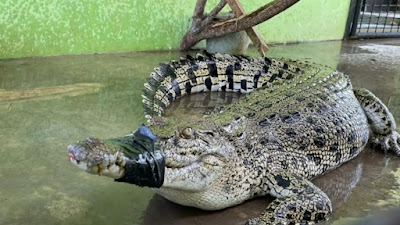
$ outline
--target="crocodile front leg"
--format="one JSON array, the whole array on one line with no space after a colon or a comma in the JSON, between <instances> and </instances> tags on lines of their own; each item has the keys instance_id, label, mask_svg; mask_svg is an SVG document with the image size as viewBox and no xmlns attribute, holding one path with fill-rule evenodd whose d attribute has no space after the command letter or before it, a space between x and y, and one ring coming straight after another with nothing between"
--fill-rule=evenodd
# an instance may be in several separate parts
<instances>
[{"instance_id":1,"label":"crocodile front leg","mask_svg":"<svg viewBox=\"0 0 400 225\"><path fill-rule=\"evenodd\" d=\"M389 150L394 152L398 156L400 156L400 137L396 130L396 123L392 115L386 106L382 102L379 98L376 97L373 93L366 89L362 88L355 88L354 93L356 97L360 103L368 119L371 129L373 132L372 143L379 147L386 152Z\"/></svg>"},{"instance_id":2,"label":"crocodile front leg","mask_svg":"<svg viewBox=\"0 0 400 225\"><path fill-rule=\"evenodd\" d=\"M250 225L278 225L303 224L303 225L316 223L327 219L332 210L331 203L326 194L309 181L301 177L285 172L275 172L271 173L268 173L266 177L268 186L270 190L270 194L276 198L259 217L250 220L245 224Z\"/></svg>"}]
</instances>

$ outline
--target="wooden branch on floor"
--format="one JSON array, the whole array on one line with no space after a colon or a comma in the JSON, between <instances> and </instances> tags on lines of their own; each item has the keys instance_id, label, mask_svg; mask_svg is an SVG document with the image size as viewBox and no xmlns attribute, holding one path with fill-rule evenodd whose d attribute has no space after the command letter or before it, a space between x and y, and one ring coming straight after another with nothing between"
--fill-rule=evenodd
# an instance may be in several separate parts
<instances>
[{"instance_id":1,"label":"wooden branch on floor","mask_svg":"<svg viewBox=\"0 0 400 225\"><path fill-rule=\"evenodd\" d=\"M213 22L213 17L210 17L211 13L202 19L197 25L196 29L191 29L186 33L181 42L180 46L181 50L188 50L194 45L201 40L213 37L218 37L250 28L263 22L277 15L291 6L300 1L301 0L276 0L264 6L249 14L244 14L244 9L241 16L223 21L217 22ZM216 14L229 2L238 3L238 1L232 0L222 0L212 12ZM256 31L253 39L260 38L260 37ZM239 6L238 11L242 11ZM262 44L260 41L260 47Z\"/></svg>"}]
</instances>

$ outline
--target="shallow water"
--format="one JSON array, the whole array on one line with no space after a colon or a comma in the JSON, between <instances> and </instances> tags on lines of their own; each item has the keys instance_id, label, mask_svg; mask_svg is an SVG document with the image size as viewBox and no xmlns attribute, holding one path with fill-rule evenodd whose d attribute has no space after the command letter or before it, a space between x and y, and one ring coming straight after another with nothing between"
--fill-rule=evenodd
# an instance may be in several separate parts
<instances>
[{"instance_id":1,"label":"shallow water","mask_svg":"<svg viewBox=\"0 0 400 225\"><path fill-rule=\"evenodd\" d=\"M110 179L90 175L80 171L69 162L65 149L69 144L88 136L104 138L123 135L136 129L144 120L141 102L141 90L146 77L158 63L178 58L179 52L157 52L149 53L138 52L116 54L69 56L30 59L0 60L0 224L200 224L243 224L246 218L255 216L261 212L272 198L260 198L232 208L215 212L207 212L174 204L154 194L151 190L114 182ZM331 42L278 46L273 46L268 55L272 57L287 57L312 61L332 66L351 75L354 85L369 88L388 105L396 119L400 122L400 52L399 41L386 40L369 42ZM391 154L385 154L368 148L359 157L336 170L314 180L332 199L335 210L328 224L343 224L392 207L400 205L400 159ZM238 99L238 95L214 95L204 94L190 97L174 103L168 113L183 113L187 116L201 113L214 106ZM249 54L255 56L256 52L252 50Z\"/></svg>"}]
</instances>

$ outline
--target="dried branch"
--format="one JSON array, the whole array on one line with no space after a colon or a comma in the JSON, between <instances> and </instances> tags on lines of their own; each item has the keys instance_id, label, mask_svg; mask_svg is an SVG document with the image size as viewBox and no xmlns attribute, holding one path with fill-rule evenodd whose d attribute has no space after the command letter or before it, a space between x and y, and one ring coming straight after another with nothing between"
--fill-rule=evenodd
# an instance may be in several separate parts
<instances>
[{"instance_id":1,"label":"dried branch","mask_svg":"<svg viewBox=\"0 0 400 225\"><path fill-rule=\"evenodd\" d=\"M261 56L265 56L266 51L268 50L268 46L267 45L258 32L254 27L250 27L250 28L245 29L246 32L249 37L253 43L256 47ZM236 17L240 17L245 15L246 13L244 9L239 0L226 0Z\"/></svg>"},{"instance_id":2,"label":"dried branch","mask_svg":"<svg viewBox=\"0 0 400 225\"><path fill-rule=\"evenodd\" d=\"M197 32L204 28L206 26L210 24L217 15L225 6L227 4L225 0L221 0L215 8L204 18L199 22L200 23L195 25L197 26L193 26L192 29L193 32Z\"/></svg>"},{"instance_id":3,"label":"dried branch","mask_svg":"<svg viewBox=\"0 0 400 225\"><path fill-rule=\"evenodd\" d=\"M202 17L204 13L205 7L207 0L198 0L195 7L194 16L200 18Z\"/></svg>"},{"instance_id":4,"label":"dried branch","mask_svg":"<svg viewBox=\"0 0 400 225\"><path fill-rule=\"evenodd\" d=\"M194 28L198 26L201 21L204 14L205 7L207 2L207 0L198 0L195 7L193 19L192 24L192 31L194 31Z\"/></svg>"},{"instance_id":5,"label":"dried branch","mask_svg":"<svg viewBox=\"0 0 400 225\"><path fill-rule=\"evenodd\" d=\"M180 46L181 50L188 50L195 44L201 40L206 39L212 37L217 37L226 35L232 33L247 29L263 22L277 15L291 6L300 1L301 0L276 0L264 6L249 14L236 18L220 22L212 22L206 26L196 32L189 31L184 37L182 41Z\"/></svg>"}]
</instances>

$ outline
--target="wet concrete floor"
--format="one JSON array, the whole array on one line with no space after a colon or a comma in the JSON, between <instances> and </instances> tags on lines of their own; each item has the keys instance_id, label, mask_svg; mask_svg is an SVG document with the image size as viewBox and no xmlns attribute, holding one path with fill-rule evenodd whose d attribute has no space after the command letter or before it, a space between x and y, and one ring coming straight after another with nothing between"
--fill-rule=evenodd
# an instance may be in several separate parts
<instances>
[{"instance_id":1,"label":"wet concrete floor","mask_svg":"<svg viewBox=\"0 0 400 225\"><path fill-rule=\"evenodd\" d=\"M182 224L243 224L246 219L258 215L273 198L267 197L253 200L236 207L214 212L203 211L174 204L153 193L150 189L114 182L110 179L87 174L78 170L68 160L65 146L88 136L106 138L124 135L136 129L144 120L141 102L141 90L146 77L159 62L166 62L179 57L183 53L175 52L137 52L114 54L67 56L5 60L0 61L0 224L151 224L177 225ZM273 46L268 54L272 57L281 57L311 61L331 66L350 75L353 85L370 89L388 105L396 120L400 122L400 40L379 40L311 43ZM400 205L400 158L367 147L356 159L329 173L312 181L326 192L333 202L334 211L328 224L347 224L387 210ZM241 96L218 94L201 94L183 98L172 105L168 113L179 113L185 116L199 115L215 106L237 100ZM256 51L252 50L248 54L256 56Z\"/></svg>"}]
</instances>

